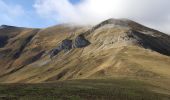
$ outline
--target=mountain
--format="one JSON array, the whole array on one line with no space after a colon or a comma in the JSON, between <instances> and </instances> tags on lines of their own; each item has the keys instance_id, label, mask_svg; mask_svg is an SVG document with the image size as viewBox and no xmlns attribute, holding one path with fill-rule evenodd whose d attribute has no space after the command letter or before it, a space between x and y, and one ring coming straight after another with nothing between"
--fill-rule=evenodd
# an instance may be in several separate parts
<instances>
[{"instance_id":1,"label":"mountain","mask_svg":"<svg viewBox=\"0 0 170 100\"><path fill-rule=\"evenodd\" d=\"M94 81L87 84L90 84L95 83L99 85L97 79L101 80L124 79L118 82L116 81L113 82L118 86L122 87L122 82L128 82L126 80L139 80L148 84L152 84L147 87L154 86L151 91L156 91L159 93L170 94L170 48L170 36L166 34L153 29L147 27L136 22L126 19L108 19L94 26L82 26L70 24L63 24L42 29L29 28L19 27L4 25L0 26L0 83L47 83L55 83L59 81L63 81L70 80L89 80L86 82ZM81 83L82 86L82 81L78 82L76 81L70 83L75 84ZM107 81L101 81L104 83L109 84ZM102 89L102 86L97 87ZM131 81L128 86L133 87L130 85ZM134 85L138 88L135 83Z\"/></svg>"},{"instance_id":2,"label":"mountain","mask_svg":"<svg viewBox=\"0 0 170 100\"><path fill-rule=\"evenodd\" d=\"M76 79L105 78L112 77L126 76L130 77L155 78L170 78L170 73L169 75L170 67L169 69L170 61L170 36L161 32L148 28L142 25L130 20L126 19L108 19L95 26L76 26L69 24L63 24L43 29L36 29L16 27L14 26L2 25L0 31L0 82L7 82L11 83L20 82L41 82L61 80Z\"/></svg>"}]
</instances>

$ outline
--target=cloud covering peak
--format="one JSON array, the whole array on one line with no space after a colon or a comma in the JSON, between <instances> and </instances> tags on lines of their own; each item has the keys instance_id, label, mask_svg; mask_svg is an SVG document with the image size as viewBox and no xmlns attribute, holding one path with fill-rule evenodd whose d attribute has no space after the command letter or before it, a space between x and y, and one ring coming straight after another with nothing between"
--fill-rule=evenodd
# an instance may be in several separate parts
<instances>
[{"instance_id":1,"label":"cloud covering peak","mask_svg":"<svg viewBox=\"0 0 170 100\"><path fill-rule=\"evenodd\" d=\"M169 12L170 6L170 1L168 0L82 0L78 2L80 3L73 4L68 0L36 0L36 2L34 6L39 15L40 15L46 18L55 20L61 23L65 22L69 22L81 24L96 24L100 22L109 18L127 18L141 23L149 26L153 28L156 28L162 31L166 32L170 32L170 29L168 29L170 25L170 10Z\"/></svg>"}]
</instances>

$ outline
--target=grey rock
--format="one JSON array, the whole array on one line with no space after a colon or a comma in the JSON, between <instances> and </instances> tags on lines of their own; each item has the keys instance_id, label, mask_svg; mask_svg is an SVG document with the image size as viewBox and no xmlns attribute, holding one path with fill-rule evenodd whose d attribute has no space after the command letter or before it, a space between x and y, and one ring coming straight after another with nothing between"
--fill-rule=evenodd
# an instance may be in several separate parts
<instances>
[{"instance_id":1,"label":"grey rock","mask_svg":"<svg viewBox=\"0 0 170 100\"><path fill-rule=\"evenodd\" d=\"M50 53L50 58L51 58L58 54L61 50L60 50L57 48L53 49Z\"/></svg>"},{"instance_id":2,"label":"grey rock","mask_svg":"<svg viewBox=\"0 0 170 100\"><path fill-rule=\"evenodd\" d=\"M53 49L50 53L50 58L54 57L55 56L60 52L63 50L66 52L72 49L73 47L78 48L82 48L88 46L90 43L88 40L87 41L83 35L80 35L76 37L74 41L74 44L72 40L67 39L63 40L59 46Z\"/></svg>"},{"instance_id":3,"label":"grey rock","mask_svg":"<svg viewBox=\"0 0 170 100\"><path fill-rule=\"evenodd\" d=\"M90 43L88 40L87 41L83 35L80 35L76 37L74 45L76 48L80 48L88 46Z\"/></svg>"},{"instance_id":4,"label":"grey rock","mask_svg":"<svg viewBox=\"0 0 170 100\"><path fill-rule=\"evenodd\" d=\"M66 39L62 41L62 44L61 44L59 49L66 50L67 51L71 49L72 49L72 40Z\"/></svg>"},{"instance_id":5,"label":"grey rock","mask_svg":"<svg viewBox=\"0 0 170 100\"><path fill-rule=\"evenodd\" d=\"M143 48L150 49L154 51L158 52L164 55L170 56L170 40L169 42L170 37L169 35L163 34L160 36L153 35L155 36L146 33L138 32L140 31L131 30L128 34L129 37L134 39L137 40L138 45L142 46Z\"/></svg>"},{"instance_id":6,"label":"grey rock","mask_svg":"<svg viewBox=\"0 0 170 100\"><path fill-rule=\"evenodd\" d=\"M72 48L72 40L66 39L62 41L60 45L56 48L53 49L50 53L50 58L54 57L55 56L60 52L63 50L66 52L67 51L71 50Z\"/></svg>"}]
</instances>

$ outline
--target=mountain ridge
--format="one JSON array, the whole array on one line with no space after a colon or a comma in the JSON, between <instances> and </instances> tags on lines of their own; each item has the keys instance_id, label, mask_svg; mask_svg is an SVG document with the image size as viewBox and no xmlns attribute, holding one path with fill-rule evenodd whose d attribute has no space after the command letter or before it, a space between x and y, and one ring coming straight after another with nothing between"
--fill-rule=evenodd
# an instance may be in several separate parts
<instances>
[{"instance_id":1,"label":"mountain ridge","mask_svg":"<svg viewBox=\"0 0 170 100\"><path fill-rule=\"evenodd\" d=\"M0 82L10 83L25 82L31 83L38 82L44 82L60 80L80 79L101 78L120 76L138 77L143 78L147 77L156 79L161 77L166 79L170 77L168 71L169 71L170 57L170 39L169 41L170 36L163 33L146 27L133 21L125 19L109 19L92 27L74 26L69 26L64 24L43 29L22 28L0 29L0 37L1 41L0 50ZM157 68L161 69L158 72Z\"/></svg>"}]
</instances>

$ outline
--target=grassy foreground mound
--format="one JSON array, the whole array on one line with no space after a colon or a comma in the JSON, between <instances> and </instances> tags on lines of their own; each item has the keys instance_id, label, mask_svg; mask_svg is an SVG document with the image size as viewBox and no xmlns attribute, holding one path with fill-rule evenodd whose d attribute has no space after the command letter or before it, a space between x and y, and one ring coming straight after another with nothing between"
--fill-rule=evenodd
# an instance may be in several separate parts
<instances>
[{"instance_id":1,"label":"grassy foreground mound","mask_svg":"<svg viewBox=\"0 0 170 100\"><path fill-rule=\"evenodd\" d=\"M100 79L96 79L94 80L80 80L62 81L55 83L51 83L31 84L1 84L0 87L0 100L170 100L170 96L167 94L157 93L154 91L161 87L157 87L153 85L147 84L144 82L135 80L119 79L114 79L109 80L105 79L105 80Z\"/></svg>"}]
</instances>

